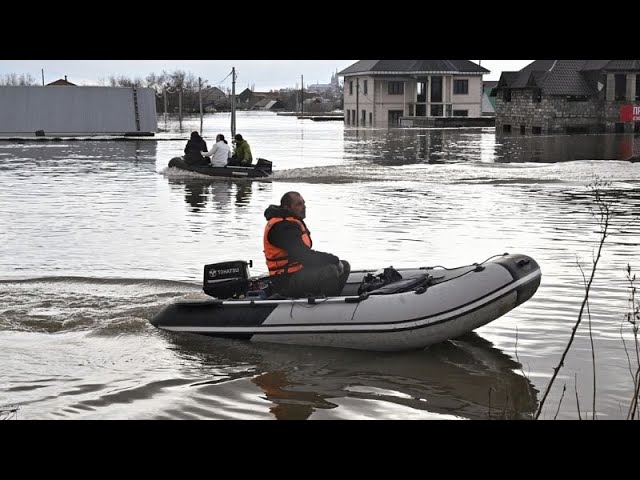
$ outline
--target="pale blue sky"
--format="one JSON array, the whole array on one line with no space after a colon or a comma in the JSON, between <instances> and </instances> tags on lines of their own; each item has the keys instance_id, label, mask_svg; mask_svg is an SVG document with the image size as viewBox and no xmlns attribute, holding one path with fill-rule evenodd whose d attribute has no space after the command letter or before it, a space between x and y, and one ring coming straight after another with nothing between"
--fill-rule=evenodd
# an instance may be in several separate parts
<instances>
[{"instance_id":1,"label":"pale blue sky","mask_svg":"<svg viewBox=\"0 0 640 480\"><path fill-rule=\"evenodd\" d=\"M164 70L171 72L178 69L189 72L208 80L210 86L216 86L228 76L232 67L236 66L237 78L236 89L243 89L254 84L256 90L261 91L290 87L299 87L302 74L306 85L316 83L328 83L333 72L342 70L358 60L0 60L0 78L9 73L31 74L40 85L42 78L42 69L44 69L45 84L67 76L68 80L79 85L94 85L113 76L123 75L132 78L138 77L143 79L150 73L160 74ZM518 71L533 60L482 60L481 65L490 70L490 74L484 76L484 80L498 80L501 71ZM221 85L227 87L232 86L228 77Z\"/></svg>"}]
</instances>

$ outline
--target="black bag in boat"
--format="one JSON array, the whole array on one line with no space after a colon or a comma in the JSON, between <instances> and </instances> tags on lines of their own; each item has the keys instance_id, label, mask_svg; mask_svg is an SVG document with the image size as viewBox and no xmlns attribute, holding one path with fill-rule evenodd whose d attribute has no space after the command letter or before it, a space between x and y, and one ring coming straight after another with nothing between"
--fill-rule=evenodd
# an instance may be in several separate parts
<instances>
[{"instance_id":1,"label":"black bag in boat","mask_svg":"<svg viewBox=\"0 0 640 480\"><path fill-rule=\"evenodd\" d=\"M392 267L387 267L380 275L367 274L363 279L358 291L358 295L365 293L372 295L386 295L416 290L421 287L427 287L432 279L431 275L427 273L418 273L404 279L401 274Z\"/></svg>"},{"instance_id":2,"label":"black bag in boat","mask_svg":"<svg viewBox=\"0 0 640 480\"><path fill-rule=\"evenodd\" d=\"M231 261L214 264L205 265L204 270L203 289L206 294L220 299L233 298L238 298L246 295L249 287L249 269L250 263L243 261Z\"/></svg>"}]
</instances>

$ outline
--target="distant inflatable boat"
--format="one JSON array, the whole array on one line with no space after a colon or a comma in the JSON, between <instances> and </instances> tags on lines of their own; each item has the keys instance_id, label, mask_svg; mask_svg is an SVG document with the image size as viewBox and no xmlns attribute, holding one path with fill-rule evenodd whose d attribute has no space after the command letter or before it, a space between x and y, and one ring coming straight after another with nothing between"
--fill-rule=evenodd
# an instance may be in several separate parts
<instances>
[{"instance_id":1,"label":"distant inflatable boat","mask_svg":"<svg viewBox=\"0 0 640 480\"><path fill-rule=\"evenodd\" d=\"M164 307L151 321L154 326L164 330L222 337L243 338L251 341L347 348L380 351L398 351L424 348L429 345L458 337L500 317L533 296L541 281L541 267L530 257L519 254L503 254L481 263L454 268L430 267L351 272L341 296L291 299L269 295L268 277L250 278L248 264L244 262L229 262L204 266L204 291L215 298L179 300Z\"/></svg>"},{"instance_id":2,"label":"distant inflatable boat","mask_svg":"<svg viewBox=\"0 0 640 480\"><path fill-rule=\"evenodd\" d=\"M257 161L257 163L250 166L232 166L216 167L209 165L191 165L184 162L184 157L174 157L169 162L168 166L170 167L197 173L214 177L243 178L263 178L271 176L272 172L272 162L268 160L260 158Z\"/></svg>"}]
</instances>

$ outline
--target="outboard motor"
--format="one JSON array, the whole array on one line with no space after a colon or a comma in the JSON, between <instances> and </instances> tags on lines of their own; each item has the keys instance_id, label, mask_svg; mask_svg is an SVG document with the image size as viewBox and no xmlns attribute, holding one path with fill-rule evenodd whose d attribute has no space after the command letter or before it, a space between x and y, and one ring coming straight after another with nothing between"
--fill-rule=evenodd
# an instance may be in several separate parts
<instances>
[{"instance_id":1,"label":"outboard motor","mask_svg":"<svg viewBox=\"0 0 640 480\"><path fill-rule=\"evenodd\" d=\"M258 158L255 167L257 170L261 170L265 172L266 173L271 174L272 172L272 162L268 160L262 158Z\"/></svg>"},{"instance_id":2,"label":"outboard motor","mask_svg":"<svg viewBox=\"0 0 640 480\"><path fill-rule=\"evenodd\" d=\"M220 263L205 265L204 270L203 289L206 294L219 299L235 298L239 298L246 295L249 287L249 269L252 265L252 261L247 262L243 261L230 261Z\"/></svg>"}]
</instances>

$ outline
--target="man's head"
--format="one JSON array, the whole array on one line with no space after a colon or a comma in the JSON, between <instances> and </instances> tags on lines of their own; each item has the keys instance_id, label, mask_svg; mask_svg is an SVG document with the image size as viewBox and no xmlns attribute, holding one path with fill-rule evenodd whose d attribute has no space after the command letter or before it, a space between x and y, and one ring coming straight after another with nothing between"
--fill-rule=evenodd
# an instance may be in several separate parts
<instances>
[{"instance_id":1,"label":"man's head","mask_svg":"<svg viewBox=\"0 0 640 480\"><path fill-rule=\"evenodd\" d=\"M236 134L234 137L234 143L242 142L243 138L241 134Z\"/></svg>"},{"instance_id":2,"label":"man's head","mask_svg":"<svg viewBox=\"0 0 640 480\"><path fill-rule=\"evenodd\" d=\"M285 193L281 199L280 204L281 207L287 210L293 215L303 220L306 216L306 209L305 202L303 198L298 192L291 191L286 193Z\"/></svg>"}]
</instances>

